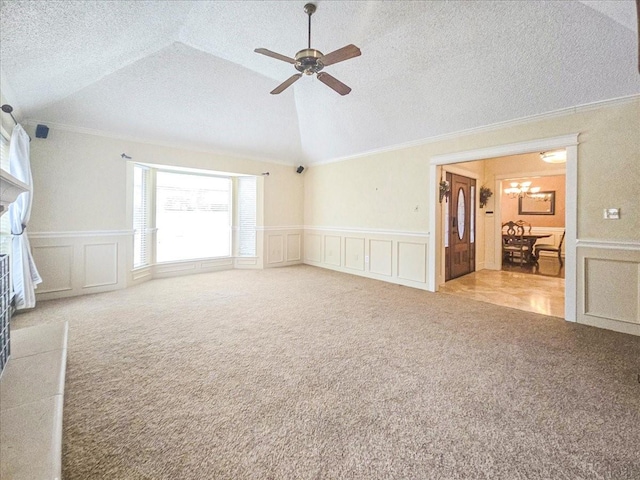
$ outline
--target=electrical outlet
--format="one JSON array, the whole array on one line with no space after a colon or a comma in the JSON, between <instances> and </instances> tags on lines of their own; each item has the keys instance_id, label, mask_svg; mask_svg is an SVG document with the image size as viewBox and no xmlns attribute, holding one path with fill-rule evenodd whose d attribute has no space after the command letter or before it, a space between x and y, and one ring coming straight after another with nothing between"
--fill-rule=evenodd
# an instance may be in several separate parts
<instances>
[{"instance_id":1,"label":"electrical outlet","mask_svg":"<svg viewBox=\"0 0 640 480\"><path fill-rule=\"evenodd\" d=\"M365 255L365 263L367 263L368 265L369 261L369 255Z\"/></svg>"}]
</instances>

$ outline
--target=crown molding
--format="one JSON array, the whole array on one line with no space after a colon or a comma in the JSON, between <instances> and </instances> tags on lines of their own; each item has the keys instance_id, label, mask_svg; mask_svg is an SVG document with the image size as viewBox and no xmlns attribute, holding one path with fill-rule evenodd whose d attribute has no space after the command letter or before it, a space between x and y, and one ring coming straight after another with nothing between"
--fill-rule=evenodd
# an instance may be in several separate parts
<instances>
[{"instance_id":1,"label":"crown molding","mask_svg":"<svg viewBox=\"0 0 640 480\"><path fill-rule=\"evenodd\" d=\"M119 140L169 148L173 148L195 152L227 157L231 159L242 160L249 160L264 163L282 165L291 167L299 165L299 163L252 155L241 155L234 153L214 149L194 147L185 143L177 142L171 142L154 140L147 138L119 134L103 130L88 128L41 120L36 120L31 118L27 118L22 122L26 125L34 127L40 123L46 124L50 128L69 132L90 135Z\"/></svg>"},{"instance_id":2,"label":"crown molding","mask_svg":"<svg viewBox=\"0 0 640 480\"><path fill-rule=\"evenodd\" d=\"M345 161L398 150L416 147L449 140L454 140L463 137L476 134L490 132L502 129L541 121L575 114L612 106L622 105L636 102L640 102L640 94L633 94L633 95L598 101L520 118L505 121L444 134L414 141L397 144L370 150L360 153L313 162L309 162L308 167L317 166Z\"/></svg>"}]
</instances>

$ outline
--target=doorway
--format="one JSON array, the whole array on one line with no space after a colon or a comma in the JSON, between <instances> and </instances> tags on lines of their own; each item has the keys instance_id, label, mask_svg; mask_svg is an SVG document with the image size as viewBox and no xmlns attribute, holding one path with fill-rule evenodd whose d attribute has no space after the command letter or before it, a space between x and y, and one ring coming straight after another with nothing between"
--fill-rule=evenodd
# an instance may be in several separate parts
<instances>
[{"instance_id":1,"label":"doorway","mask_svg":"<svg viewBox=\"0 0 640 480\"><path fill-rule=\"evenodd\" d=\"M460 277L475 271L476 245L475 238L476 180L465 176L447 172L446 179L450 188L445 209L445 230L445 281Z\"/></svg>"},{"instance_id":2,"label":"doorway","mask_svg":"<svg viewBox=\"0 0 640 480\"><path fill-rule=\"evenodd\" d=\"M567 153L566 170L566 192L567 198L565 252L565 277L566 283L564 303L564 320L576 322L577 313L577 271L576 254L577 222L576 206L577 200L577 186L578 134L574 133L557 137L553 137L510 144L505 144L448 154L433 156L430 161L431 195L429 218L429 226L432 233L432 240L429 244L428 279L428 289L435 292L444 279L444 266L445 260L442 245L442 212L439 207L438 194L439 173L444 165L448 165L490 158L565 148Z\"/></svg>"}]
</instances>

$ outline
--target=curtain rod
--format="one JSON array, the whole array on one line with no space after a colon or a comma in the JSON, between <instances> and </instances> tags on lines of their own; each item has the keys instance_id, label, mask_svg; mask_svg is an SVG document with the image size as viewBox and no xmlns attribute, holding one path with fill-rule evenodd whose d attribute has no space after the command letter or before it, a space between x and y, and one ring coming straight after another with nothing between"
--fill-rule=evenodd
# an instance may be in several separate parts
<instances>
[{"instance_id":1,"label":"curtain rod","mask_svg":"<svg viewBox=\"0 0 640 480\"><path fill-rule=\"evenodd\" d=\"M11 105L5 104L1 106L2 111L9 114L13 120L16 125L18 124L17 120L15 118L12 113L13 112L13 108Z\"/></svg>"},{"instance_id":2,"label":"curtain rod","mask_svg":"<svg viewBox=\"0 0 640 480\"><path fill-rule=\"evenodd\" d=\"M8 104L5 104L1 106L2 111L9 114L16 125L18 125L18 123L12 113L13 112L13 108L12 106ZM30 141L31 141L31 137L28 135Z\"/></svg>"}]
</instances>

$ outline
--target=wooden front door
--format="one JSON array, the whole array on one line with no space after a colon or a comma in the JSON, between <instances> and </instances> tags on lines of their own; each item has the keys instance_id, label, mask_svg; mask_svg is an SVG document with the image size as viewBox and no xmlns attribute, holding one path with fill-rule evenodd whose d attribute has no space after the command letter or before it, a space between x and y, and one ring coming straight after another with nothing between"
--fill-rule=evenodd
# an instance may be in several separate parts
<instances>
[{"instance_id":1,"label":"wooden front door","mask_svg":"<svg viewBox=\"0 0 640 480\"><path fill-rule=\"evenodd\" d=\"M448 199L448 213L445 217L447 222L445 245L446 259L445 280L453 279L475 271L475 238L476 180L447 172L447 179L451 187Z\"/></svg>"}]
</instances>

